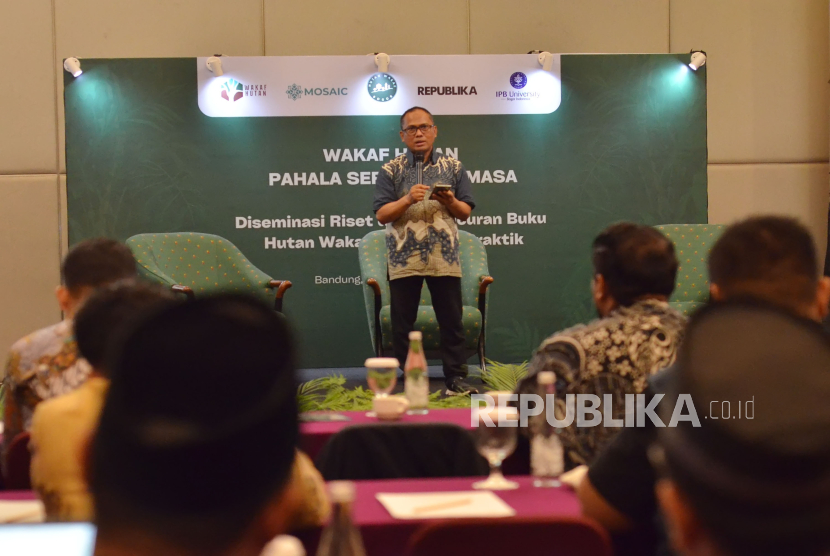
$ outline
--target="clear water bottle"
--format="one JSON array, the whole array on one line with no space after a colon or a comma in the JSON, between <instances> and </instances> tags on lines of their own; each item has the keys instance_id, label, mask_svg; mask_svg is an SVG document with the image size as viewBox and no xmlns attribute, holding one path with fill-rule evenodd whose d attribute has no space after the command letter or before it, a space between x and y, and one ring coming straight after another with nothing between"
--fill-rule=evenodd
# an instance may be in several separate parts
<instances>
[{"instance_id":1,"label":"clear water bottle","mask_svg":"<svg viewBox=\"0 0 830 556\"><path fill-rule=\"evenodd\" d=\"M410 344L404 368L405 380L405 394L409 404L408 414L428 414L429 382L427 365L422 342L422 332L413 330L409 335Z\"/></svg>"},{"instance_id":2,"label":"clear water bottle","mask_svg":"<svg viewBox=\"0 0 830 556\"><path fill-rule=\"evenodd\" d=\"M347 481L334 481L329 484L329 490L332 508L331 520L322 532L320 542L316 556L365 556L365 551L360 532L354 524L351 515L352 507L355 497L355 486L353 482Z\"/></svg>"},{"instance_id":3,"label":"clear water bottle","mask_svg":"<svg viewBox=\"0 0 830 556\"><path fill-rule=\"evenodd\" d=\"M531 469L535 487L557 487L561 484L556 478L564 472L564 453L558 430L548 422L546 417L548 396L555 394L555 374L550 371L542 371L537 374L538 394L545 402L545 411L534 418L531 441Z\"/></svg>"}]
</instances>

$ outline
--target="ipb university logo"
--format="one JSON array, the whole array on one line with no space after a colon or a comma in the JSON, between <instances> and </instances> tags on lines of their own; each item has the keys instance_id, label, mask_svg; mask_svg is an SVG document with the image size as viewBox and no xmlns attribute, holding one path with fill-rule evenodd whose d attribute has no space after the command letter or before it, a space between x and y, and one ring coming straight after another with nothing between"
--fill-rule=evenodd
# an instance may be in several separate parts
<instances>
[{"instance_id":1,"label":"ipb university logo","mask_svg":"<svg viewBox=\"0 0 830 556\"><path fill-rule=\"evenodd\" d=\"M227 101L234 102L240 99L244 96L244 85L234 79L229 79L221 86L221 97Z\"/></svg>"},{"instance_id":2,"label":"ipb university logo","mask_svg":"<svg viewBox=\"0 0 830 556\"><path fill-rule=\"evenodd\" d=\"M526 74L519 72L514 72L510 77L510 85L515 89L520 89L524 88L527 84L528 80Z\"/></svg>"},{"instance_id":3,"label":"ipb university logo","mask_svg":"<svg viewBox=\"0 0 830 556\"><path fill-rule=\"evenodd\" d=\"M394 98L397 91L397 84L395 79L388 73L377 73L370 78L367 85L368 91L372 99L379 102L386 102Z\"/></svg>"},{"instance_id":4,"label":"ipb university logo","mask_svg":"<svg viewBox=\"0 0 830 556\"><path fill-rule=\"evenodd\" d=\"M294 83L287 88L286 93L291 100L295 101L300 99L304 96L344 96L348 95L348 87L321 87L305 88Z\"/></svg>"}]
</instances>

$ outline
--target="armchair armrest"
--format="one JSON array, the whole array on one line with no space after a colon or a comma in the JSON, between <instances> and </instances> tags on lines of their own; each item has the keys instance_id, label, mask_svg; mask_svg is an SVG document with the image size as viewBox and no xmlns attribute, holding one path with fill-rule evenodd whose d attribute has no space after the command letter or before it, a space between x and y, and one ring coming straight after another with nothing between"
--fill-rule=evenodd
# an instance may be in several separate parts
<instances>
[{"instance_id":1,"label":"armchair armrest","mask_svg":"<svg viewBox=\"0 0 830 556\"><path fill-rule=\"evenodd\" d=\"M178 284L170 285L170 290L176 293L181 293L187 296L188 300L192 300L196 297L194 293L190 287Z\"/></svg>"},{"instance_id":2,"label":"armchair armrest","mask_svg":"<svg viewBox=\"0 0 830 556\"><path fill-rule=\"evenodd\" d=\"M487 289L490 284L494 282L494 278L490 276L485 275L485 276L480 277L479 290L479 296L486 294Z\"/></svg>"},{"instance_id":3,"label":"armchair armrest","mask_svg":"<svg viewBox=\"0 0 830 556\"><path fill-rule=\"evenodd\" d=\"M372 289L374 294L374 306L373 310L374 318L375 340L375 352L376 356L382 356L382 337L380 321L380 312L382 304L382 297L380 284L378 282L375 278L370 278L365 281L366 285Z\"/></svg>"},{"instance_id":4,"label":"armchair armrest","mask_svg":"<svg viewBox=\"0 0 830 556\"><path fill-rule=\"evenodd\" d=\"M284 293L293 286L292 282L285 280L275 280L271 279L267 285L267 288L276 290L274 309L279 312L282 312L282 305Z\"/></svg>"},{"instance_id":5,"label":"armchair armrest","mask_svg":"<svg viewBox=\"0 0 830 556\"><path fill-rule=\"evenodd\" d=\"M367 285L374 291L374 295L377 297L381 297L381 289L379 284L376 279L372 278L369 278L366 282Z\"/></svg>"}]
</instances>

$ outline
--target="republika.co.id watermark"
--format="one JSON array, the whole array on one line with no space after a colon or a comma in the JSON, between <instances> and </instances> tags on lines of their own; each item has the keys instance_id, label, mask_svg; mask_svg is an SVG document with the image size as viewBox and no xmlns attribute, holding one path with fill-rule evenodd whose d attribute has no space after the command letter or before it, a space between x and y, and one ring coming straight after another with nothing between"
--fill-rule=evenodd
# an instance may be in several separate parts
<instances>
[{"instance_id":1,"label":"republika.co.id watermark","mask_svg":"<svg viewBox=\"0 0 830 556\"><path fill-rule=\"evenodd\" d=\"M695 427L701 427L701 421L690 394L678 394L668 422L664 421L656 411L665 394L654 394L648 402L646 394L624 394L624 416L614 416L615 396L611 394L600 396L593 394L565 394L564 412L562 404L557 405L557 395L548 394L544 399L536 394L498 395L499 409L493 396L486 394L473 394L472 398L471 415L471 426L478 427L481 423L485 426L527 427L530 420L543 415L547 422L555 428L604 426L609 428L644 427L649 420L655 427L675 427L681 422L689 422ZM703 419L754 419L754 396L750 401L737 401L737 412L735 412L730 401L712 401L709 405L709 414L704 414Z\"/></svg>"}]
</instances>

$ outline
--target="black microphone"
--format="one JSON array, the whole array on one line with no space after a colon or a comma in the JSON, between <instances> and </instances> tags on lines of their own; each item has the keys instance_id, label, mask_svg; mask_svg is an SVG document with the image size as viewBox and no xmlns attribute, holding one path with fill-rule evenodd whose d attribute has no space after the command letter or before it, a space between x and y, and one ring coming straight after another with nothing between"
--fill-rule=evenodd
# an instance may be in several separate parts
<instances>
[{"instance_id":1,"label":"black microphone","mask_svg":"<svg viewBox=\"0 0 830 556\"><path fill-rule=\"evenodd\" d=\"M416 184L423 184L423 161L424 157L423 154L415 154L414 157L415 161L416 177Z\"/></svg>"}]
</instances>

